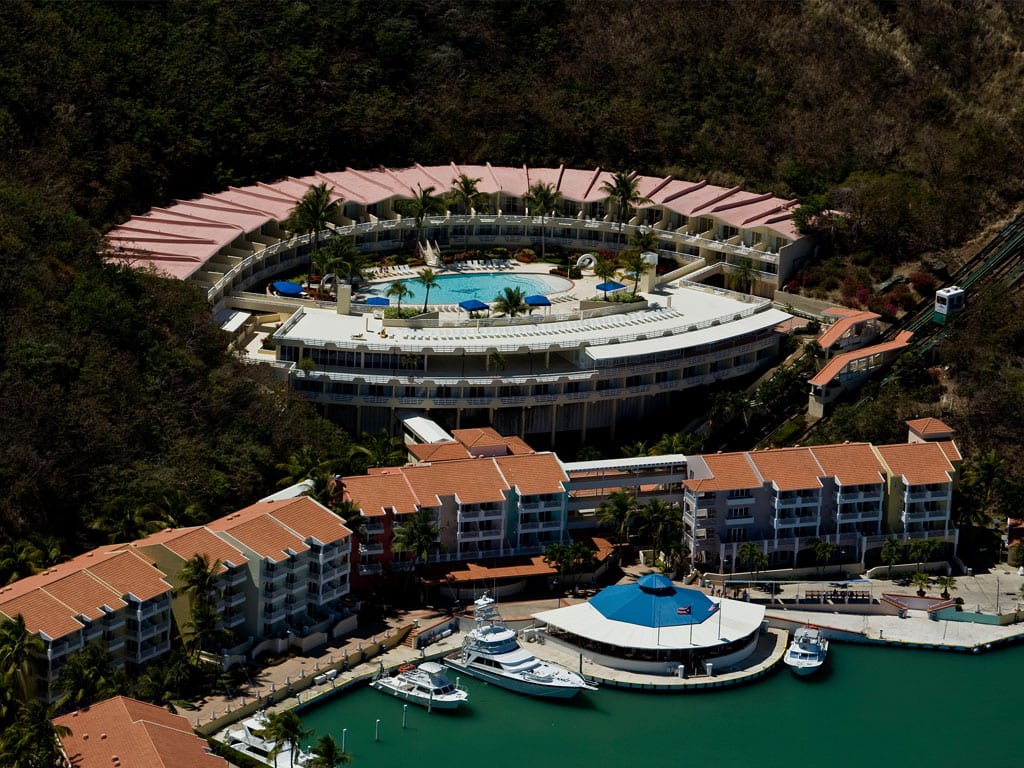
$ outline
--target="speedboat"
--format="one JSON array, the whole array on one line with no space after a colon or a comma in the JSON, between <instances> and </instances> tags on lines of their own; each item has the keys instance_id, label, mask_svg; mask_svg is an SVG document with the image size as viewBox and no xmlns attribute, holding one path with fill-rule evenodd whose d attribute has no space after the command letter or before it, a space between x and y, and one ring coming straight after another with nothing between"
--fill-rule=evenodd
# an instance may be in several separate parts
<instances>
[{"instance_id":1,"label":"speedboat","mask_svg":"<svg viewBox=\"0 0 1024 768\"><path fill-rule=\"evenodd\" d=\"M458 688L451 683L443 666L435 662L424 662L418 666L410 664L399 667L395 675L386 674L382 668L370 683L370 687L393 696L428 708L455 709L468 698L468 692Z\"/></svg>"},{"instance_id":2,"label":"speedboat","mask_svg":"<svg viewBox=\"0 0 1024 768\"><path fill-rule=\"evenodd\" d=\"M467 634L461 650L443 659L446 665L456 670L512 691L540 697L565 698L573 697L581 690L597 690L594 686L588 684L582 676L558 665L540 661L520 646L514 631L506 626L498 613L493 599L485 595L474 602L476 627Z\"/></svg>"},{"instance_id":3,"label":"speedboat","mask_svg":"<svg viewBox=\"0 0 1024 768\"><path fill-rule=\"evenodd\" d=\"M298 751L293 762L290 745L286 744L274 755L276 743L266 738L265 731L268 724L266 712L260 712L251 717L242 721L237 728L228 730L222 739L228 746L273 768L303 768L310 764L311 757L303 751Z\"/></svg>"},{"instance_id":4,"label":"speedboat","mask_svg":"<svg viewBox=\"0 0 1024 768\"><path fill-rule=\"evenodd\" d=\"M784 656L784 661L796 675L808 675L816 671L824 664L828 648L828 641L817 627L809 626L805 626L796 628L793 639Z\"/></svg>"}]
</instances>

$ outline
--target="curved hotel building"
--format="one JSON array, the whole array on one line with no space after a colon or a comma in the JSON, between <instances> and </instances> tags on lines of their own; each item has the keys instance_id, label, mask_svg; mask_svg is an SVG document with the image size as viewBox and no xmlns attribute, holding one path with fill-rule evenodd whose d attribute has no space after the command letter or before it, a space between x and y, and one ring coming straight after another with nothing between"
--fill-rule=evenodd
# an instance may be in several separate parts
<instances>
[{"instance_id":1,"label":"curved hotel building","mask_svg":"<svg viewBox=\"0 0 1024 768\"><path fill-rule=\"evenodd\" d=\"M296 389L325 407L327 413L354 431L390 430L405 411L424 413L450 430L489 424L502 432L551 442L563 432L586 440L588 430L614 431L615 423L655 415L686 389L750 374L776 358L781 336L775 329L789 316L771 306L769 298L812 248L796 231L792 216L795 201L682 179L635 176L638 193L647 199L621 224L601 188L614 176L603 170L450 166L345 171L227 190L134 217L108 234L109 255L200 285L216 313L233 312L239 323L274 318L274 362ZM342 285L336 304L268 296L264 289L271 280L307 267L311 235L289 233L282 224L311 185L325 183L338 203L335 218L319 238L350 236L363 253L399 252L414 233L424 244L429 266L444 270L433 246L514 250L545 242L576 253L623 250L639 229L656 237L658 267L638 282L645 301L627 305L604 302L600 293L579 283L550 298L553 306L524 318L470 318L436 308L413 320L389 320ZM396 204L432 187L439 198L449 192L462 174L476 181L490 212L446 213L417 221L401 215ZM531 184L549 183L560 193L559 214L533 216L526 202ZM724 290L729 273L742 274L748 293Z\"/></svg>"}]
</instances>

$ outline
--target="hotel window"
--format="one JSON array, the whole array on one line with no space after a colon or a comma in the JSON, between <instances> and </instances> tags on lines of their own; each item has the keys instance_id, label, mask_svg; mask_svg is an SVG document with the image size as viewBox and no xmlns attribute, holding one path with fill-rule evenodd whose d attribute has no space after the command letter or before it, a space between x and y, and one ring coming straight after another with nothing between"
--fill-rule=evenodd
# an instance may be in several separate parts
<instances>
[{"instance_id":1,"label":"hotel window","mask_svg":"<svg viewBox=\"0 0 1024 768\"><path fill-rule=\"evenodd\" d=\"M734 237L739 234L738 228L732 226L726 225L721 226L721 237L724 241Z\"/></svg>"},{"instance_id":2,"label":"hotel window","mask_svg":"<svg viewBox=\"0 0 1024 768\"><path fill-rule=\"evenodd\" d=\"M742 542L747 540L747 528L730 528L727 533L727 541L731 543L734 542Z\"/></svg>"},{"instance_id":3,"label":"hotel window","mask_svg":"<svg viewBox=\"0 0 1024 768\"><path fill-rule=\"evenodd\" d=\"M751 516L751 507L737 507L735 508L730 508L727 513L727 518L734 519L747 518Z\"/></svg>"}]
</instances>

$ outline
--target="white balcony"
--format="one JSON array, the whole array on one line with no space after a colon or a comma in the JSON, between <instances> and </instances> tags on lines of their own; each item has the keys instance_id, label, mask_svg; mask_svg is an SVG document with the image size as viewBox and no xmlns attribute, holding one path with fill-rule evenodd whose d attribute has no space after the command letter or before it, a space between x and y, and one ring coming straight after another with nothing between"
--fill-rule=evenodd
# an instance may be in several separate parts
<instances>
[{"instance_id":1,"label":"white balcony","mask_svg":"<svg viewBox=\"0 0 1024 768\"><path fill-rule=\"evenodd\" d=\"M724 520L727 526L749 525L754 522L754 516L750 514L738 517L728 517Z\"/></svg>"},{"instance_id":2,"label":"white balcony","mask_svg":"<svg viewBox=\"0 0 1024 768\"><path fill-rule=\"evenodd\" d=\"M774 530L790 530L798 528L819 525L820 521L819 516L784 516L772 518L772 526Z\"/></svg>"}]
</instances>

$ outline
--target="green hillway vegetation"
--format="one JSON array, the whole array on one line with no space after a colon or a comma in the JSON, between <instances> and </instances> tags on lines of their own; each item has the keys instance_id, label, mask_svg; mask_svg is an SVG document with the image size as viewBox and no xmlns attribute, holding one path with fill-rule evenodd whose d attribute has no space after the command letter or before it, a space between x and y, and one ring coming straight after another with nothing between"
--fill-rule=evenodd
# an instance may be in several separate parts
<instances>
[{"instance_id":1,"label":"green hillway vegetation","mask_svg":"<svg viewBox=\"0 0 1024 768\"><path fill-rule=\"evenodd\" d=\"M360 471L371 462L390 460L387 436L349 436L256 368L233 360L200 295L187 285L101 263L100 233L134 213L224 187L322 170L455 162L593 167L707 180L801 200L801 225L821 236L820 253L789 288L895 314L908 302L907 289L926 296L936 279L919 265L923 256L957 264L1020 206L1024 107L1019 96L1024 23L1015 2L835 2L751 3L630 1L322 2L6 2L0 8L0 306L5 324L0 356L0 579L15 579L99 543L126 540L163 526L197 524L251 502L312 467L329 502L325 473ZM963 523L981 523L1020 507L1024 397L1019 341L1024 329L1017 295L979 297L929 361L909 361L896 381L855 411L840 410L821 439L903 440L901 418L940 414L956 428L966 457ZM47 757L16 759L18 744L47 713L16 702L22 656L9 654L6 637L0 643L7 698L0 710L5 765L49 765ZM718 430L752 409L725 397L715 404ZM890 295L876 296L872 288L898 270L917 276ZM668 434L665 445L693 444L689 436Z\"/></svg>"}]
</instances>

